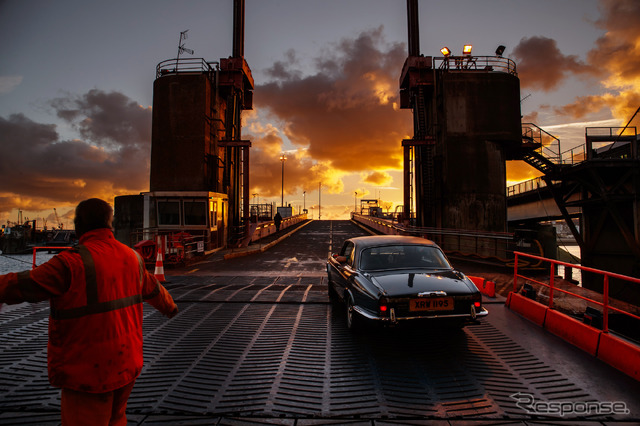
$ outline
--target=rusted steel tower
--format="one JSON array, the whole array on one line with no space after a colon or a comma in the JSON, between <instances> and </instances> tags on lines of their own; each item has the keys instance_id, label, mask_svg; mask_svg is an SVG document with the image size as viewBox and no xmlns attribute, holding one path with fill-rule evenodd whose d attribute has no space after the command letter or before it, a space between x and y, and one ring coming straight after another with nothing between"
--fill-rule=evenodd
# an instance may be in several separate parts
<instances>
[{"instance_id":1,"label":"rusted steel tower","mask_svg":"<svg viewBox=\"0 0 640 426\"><path fill-rule=\"evenodd\" d=\"M224 171L224 186L228 189L230 222L235 230L231 237L230 242L246 240L249 232L249 149L251 145L250 141L242 139L241 110L252 109L254 83L249 66L244 58L244 30L245 4L244 0L234 0L233 49L233 57L220 60L221 71L220 87L225 91L226 101L225 138L219 142L225 148Z\"/></svg>"},{"instance_id":2,"label":"rusted steel tower","mask_svg":"<svg viewBox=\"0 0 640 426\"><path fill-rule=\"evenodd\" d=\"M405 221L411 216L416 226L499 232L506 231L506 160L513 158L522 142L520 115L519 82L513 61L501 56L472 56L470 52L458 57L448 54L443 57L421 56L419 47L418 0L407 0L408 22L408 56L404 64L400 79L400 92L401 108L413 109L414 137L403 141L404 153L404 193Z\"/></svg>"},{"instance_id":3,"label":"rusted steel tower","mask_svg":"<svg viewBox=\"0 0 640 426\"><path fill-rule=\"evenodd\" d=\"M248 231L249 197L249 155L250 141L242 139L241 112L246 109L252 109L252 93L254 83L251 71L244 57L244 0L234 0L233 33L233 55L218 62L209 62L201 58L182 58L163 61L158 65L154 87L150 189L151 196L157 200L163 198L179 198L180 204L177 220L182 227L190 225L180 217L189 215L184 210L184 198L199 197L206 192L205 198L218 200L216 206L209 209L210 227L216 234L216 247L241 240ZM158 212L156 223L151 222L150 226L162 226L162 212ZM149 209L159 209L157 202ZM216 210L215 219L212 210Z\"/></svg>"}]
</instances>

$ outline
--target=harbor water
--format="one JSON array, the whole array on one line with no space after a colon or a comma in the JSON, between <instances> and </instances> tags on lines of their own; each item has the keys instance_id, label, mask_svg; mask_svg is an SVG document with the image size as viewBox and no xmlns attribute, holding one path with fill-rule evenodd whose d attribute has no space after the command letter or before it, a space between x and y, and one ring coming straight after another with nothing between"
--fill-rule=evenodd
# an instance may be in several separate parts
<instances>
[{"instance_id":1,"label":"harbor water","mask_svg":"<svg viewBox=\"0 0 640 426\"><path fill-rule=\"evenodd\" d=\"M18 272L31 269L33 262L33 254L0 254L0 275L12 272ZM56 255L55 251L51 253L47 251L42 251L37 253L36 258L36 265L40 265L46 262Z\"/></svg>"},{"instance_id":2,"label":"harbor water","mask_svg":"<svg viewBox=\"0 0 640 426\"><path fill-rule=\"evenodd\" d=\"M581 255L581 251L579 245L561 245L559 248L563 249L571 255L579 259ZM580 287L582 284L582 279L581 272L578 268L573 268L572 275L572 279L576 281L576 282ZM564 278L565 274L565 267L559 264L558 269L558 275ZM581 264L577 264L578 266Z\"/></svg>"}]
</instances>

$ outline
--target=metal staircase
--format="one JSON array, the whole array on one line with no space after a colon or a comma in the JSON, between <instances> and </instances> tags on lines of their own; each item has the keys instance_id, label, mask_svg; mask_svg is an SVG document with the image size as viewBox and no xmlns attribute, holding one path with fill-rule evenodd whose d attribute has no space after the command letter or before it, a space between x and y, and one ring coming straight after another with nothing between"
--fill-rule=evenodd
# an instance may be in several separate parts
<instances>
[{"instance_id":1,"label":"metal staircase","mask_svg":"<svg viewBox=\"0 0 640 426\"><path fill-rule=\"evenodd\" d=\"M539 152L534 150L523 153L523 160L528 164L540 171L546 175L555 172L557 164L553 162Z\"/></svg>"},{"instance_id":2,"label":"metal staircase","mask_svg":"<svg viewBox=\"0 0 640 426\"><path fill-rule=\"evenodd\" d=\"M556 174L562 168L562 157L560 149L560 140L554 136L548 133L536 125L531 123L522 123L522 139L521 156L522 160L547 176Z\"/></svg>"}]
</instances>

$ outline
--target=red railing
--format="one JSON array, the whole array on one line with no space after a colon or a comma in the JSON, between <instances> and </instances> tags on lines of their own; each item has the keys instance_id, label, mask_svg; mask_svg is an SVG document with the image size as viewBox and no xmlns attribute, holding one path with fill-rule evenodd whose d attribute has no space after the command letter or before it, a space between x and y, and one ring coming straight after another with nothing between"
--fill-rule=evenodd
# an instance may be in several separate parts
<instances>
[{"instance_id":1,"label":"red railing","mask_svg":"<svg viewBox=\"0 0 640 426\"><path fill-rule=\"evenodd\" d=\"M609 333L608 320L608 315L610 310L640 320L640 316L634 314L615 307L610 305L609 292L609 282L610 278L626 281L640 285L640 279L614 273L545 258L520 252L515 252L513 290L517 294L517 279L521 278L549 289L549 298L548 307L553 310L553 295L555 290L581 299L599 306L602 308L602 332ZM559 265L566 267L579 269L584 271L603 276L603 298L602 302L576 293L565 290L556 286L554 281L556 268ZM525 257L545 262L549 262L549 284L533 278L518 274L518 257Z\"/></svg>"},{"instance_id":2,"label":"red railing","mask_svg":"<svg viewBox=\"0 0 640 426\"><path fill-rule=\"evenodd\" d=\"M33 269L37 267L36 260L36 256L37 250L49 250L49 251L53 250L62 251L72 249L72 247L68 246L35 246L37 247L32 247L33 251L32 268Z\"/></svg>"}]
</instances>

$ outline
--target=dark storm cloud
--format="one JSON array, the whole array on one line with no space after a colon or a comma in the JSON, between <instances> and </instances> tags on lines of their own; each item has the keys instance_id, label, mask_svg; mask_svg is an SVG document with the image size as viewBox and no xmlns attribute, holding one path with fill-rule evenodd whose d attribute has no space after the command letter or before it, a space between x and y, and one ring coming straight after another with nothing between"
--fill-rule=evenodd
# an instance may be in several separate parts
<instances>
[{"instance_id":1,"label":"dark storm cloud","mask_svg":"<svg viewBox=\"0 0 640 426\"><path fill-rule=\"evenodd\" d=\"M292 49L290 49L284 53L285 59L284 61L277 61L269 68L265 71L267 75L273 79L282 80L290 80L295 78L299 78L301 74L299 71L293 69L292 66L299 64L295 51Z\"/></svg>"},{"instance_id":2,"label":"dark storm cloud","mask_svg":"<svg viewBox=\"0 0 640 426\"><path fill-rule=\"evenodd\" d=\"M59 98L51 102L60 117L66 119L76 127L84 139L62 140L56 130L55 125L36 123L22 114L14 114L6 118L0 116L0 144L3 148L3 153L0 157L0 212L7 212L13 208L30 209L50 208L58 203L74 203L82 199L96 196L111 200L114 195L141 191L148 186L151 111L137 105L125 96L115 92L108 93L94 90L84 95L76 98Z\"/></svg>"},{"instance_id":3,"label":"dark storm cloud","mask_svg":"<svg viewBox=\"0 0 640 426\"><path fill-rule=\"evenodd\" d=\"M285 123L285 133L294 144L305 149L308 156L317 161L324 162L341 171L348 172L401 167L401 140L411 133L411 112L398 110L398 77L407 53L403 43L385 44L382 27L364 32L354 39L345 39L327 49L312 62L316 71L304 77L296 69L295 54L289 53L285 61L276 63L268 72L275 80L256 87L255 102L258 107L265 108L280 121Z\"/></svg>"},{"instance_id":4,"label":"dark storm cloud","mask_svg":"<svg viewBox=\"0 0 640 426\"><path fill-rule=\"evenodd\" d=\"M95 89L81 96L54 99L51 104L60 118L74 125L82 137L98 144L124 146L150 143L150 108L145 109L121 93L117 92L105 92Z\"/></svg>"},{"instance_id":5,"label":"dark storm cloud","mask_svg":"<svg viewBox=\"0 0 640 426\"><path fill-rule=\"evenodd\" d=\"M549 91L554 89L564 82L565 78L574 75L595 74L595 69L579 60L576 55L563 55L555 40L540 36L535 36L528 38L523 38L515 48L513 53L518 63L517 67L522 86Z\"/></svg>"}]
</instances>

